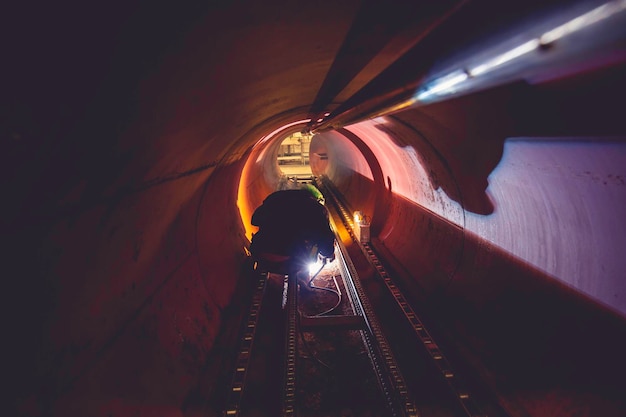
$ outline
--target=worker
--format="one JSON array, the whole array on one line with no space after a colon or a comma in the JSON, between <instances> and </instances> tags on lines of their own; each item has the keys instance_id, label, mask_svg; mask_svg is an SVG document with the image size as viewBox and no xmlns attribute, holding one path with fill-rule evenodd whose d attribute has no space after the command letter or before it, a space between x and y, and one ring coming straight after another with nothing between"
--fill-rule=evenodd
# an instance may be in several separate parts
<instances>
[{"instance_id":1,"label":"worker","mask_svg":"<svg viewBox=\"0 0 626 417\"><path fill-rule=\"evenodd\" d=\"M301 189L277 191L269 195L255 211L250 222L260 230L253 235L250 250L253 258L262 270L287 274L294 269L298 270L312 261L316 261L318 256L329 259L334 261L334 234L330 227L328 212L324 205L317 200L320 194L312 193L309 186Z\"/></svg>"},{"instance_id":2,"label":"worker","mask_svg":"<svg viewBox=\"0 0 626 417\"><path fill-rule=\"evenodd\" d=\"M302 190L307 190L317 201L323 205L325 202L323 195L317 187L316 187L311 183L306 183L301 186Z\"/></svg>"}]
</instances>

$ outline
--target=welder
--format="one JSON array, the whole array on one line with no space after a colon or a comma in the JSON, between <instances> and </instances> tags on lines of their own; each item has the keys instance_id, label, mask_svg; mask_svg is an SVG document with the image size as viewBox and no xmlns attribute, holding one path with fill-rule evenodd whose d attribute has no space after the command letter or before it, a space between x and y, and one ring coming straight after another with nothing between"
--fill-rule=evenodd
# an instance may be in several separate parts
<instances>
[{"instance_id":1,"label":"welder","mask_svg":"<svg viewBox=\"0 0 626 417\"><path fill-rule=\"evenodd\" d=\"M300 189L277 191L269 195L255 211L251 220L252 225L259 227L259 231L253 235L250 251L259 268L264 271L287 274L301 269L320 257L334 260L334 248L335 236L330 227L328 211L319 199L320 193L311 192L311 185Z\"/></svg>"}]
</instances>

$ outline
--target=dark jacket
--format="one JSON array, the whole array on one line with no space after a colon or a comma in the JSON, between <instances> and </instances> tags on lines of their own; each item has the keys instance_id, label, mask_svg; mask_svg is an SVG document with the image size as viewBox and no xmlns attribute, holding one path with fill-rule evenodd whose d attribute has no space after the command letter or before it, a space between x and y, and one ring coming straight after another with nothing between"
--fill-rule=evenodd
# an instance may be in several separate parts
<instances>
[{"instance_id":1,"label":"dark jacket","mask_svg":"<svg viewBox=\"0 0 626 417\"><path fill-rule=\"evenodd\" d=\"M334 250L334 234L330 228L328 211L311 193L305 190L285 190L275 192L267 197L261 206L256 209L251 220L252 224L259 227L259 232L253 235L251 250L253 256L263 253L269 253L288 256L298 256L315 245L323 256L332 257Z\"/></svg>"}]
</instances>

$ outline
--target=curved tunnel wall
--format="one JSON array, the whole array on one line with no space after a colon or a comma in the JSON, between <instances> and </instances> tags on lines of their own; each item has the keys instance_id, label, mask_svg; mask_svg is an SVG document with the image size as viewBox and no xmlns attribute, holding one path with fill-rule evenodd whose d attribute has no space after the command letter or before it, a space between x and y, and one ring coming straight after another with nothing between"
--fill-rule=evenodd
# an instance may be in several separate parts
<instances>
[{"instance_id":1,"label":"curved tunnel wall","mask_svg":"<svg viewBox=\"0 0 626 417\"><path fill-rule=\"evenodd\" d=\"M86 245L60 256L55 267L60 278L56 283L58 305L50 314L48 354L43 363L57 357L55 365L41 381L54 389L39 387L42 398L51 400L55 411L62 414L83 413L97 408L130 413L134 402L151 403L165 395L172 414L194 398L196 386L211 387L220 370L214 360L225 354L216 338L231 305L247 242L244 211L235 210L244 190L246 204L253 209L276 187L279 173L274 152L283 134L267 135L296 116L285 116L257 126L240 143L262 142L255 148L235 147L227 160L206 173L191 174L144 191L131 198L120 201L111 215L104 206L77 217L76 223L62 224L49 238L60 251L86 239L96 219L110 226L100 231L111 239L98 250ZM568 152L545 153L553 163L529 166L523 141L502 143L502 164L512 166L517 176L505 175L503 186L491 177L493 214L478 214L462 208L463 194L479 189L481 196L469 196L478 201L486 196L484 188L465 188L456 180L454 158L445 158L446 150L426 141L450 127L424 123L422 109L348 127L345 131L320 134L311 149L325 149L329 159L325 172L354 208L383 220L374 241L404 276L411 291L429 307L452 337L484 362L482 371L493 383L504 375L516 381L538 368L531 358L547 354L545 348L526 343L517 330L534 327L533 334L552 350L569 346L576 331L564 322L593 325L611 322L586 300L580 300L531 263L502 250L497 238L508 240L511 231L498 225L496 214L501 208L521 209L500 204L500 193L520 193L528 201L555 201L545 190L557 191L564 178L549 171L567 160ZM610 213L623 202L618 171L610 171L614 182L609 185L592 178L584 183L593 190L568 189L566 205L586 192L593 196L582 215L587 216L591 210ZM595 145L586 162L595 154L602 167L618 169L623 141ZM599 224L607 244L621 242L620 223ZM525 236L532 243L566 245L556 233L552 241L529 231ZM89 286L82 286L80 277L72 273L77 258L86 260L81 268L91 276ZM519 351L521 345L529 352L512 371L506 357ZM543 399L521 395L507 400L514 404L529 404ZM164 220L168 212L175 213L163 233L150 225ZM525 211L509 211L506 215L522 227ZM184 192L191 196L184 205L179 198L162 198L169 189L173 197ZM563 222L577 223L579 219L550 219L567 230ZM546 174L556 182L528 183ZM377 211L376 201L385 201L386 212ZM577 155L581 150L568 144L565 148ZM482 185L488 178L465 179ZM129 213L142 213L133 221L125 216ZM530 314L525 306L529 302L536 308ZM591 214L585 221L604 218ZM593 353L590 345L577 348ZM507 151L522 158L511 160ZM554 248L543 252L558 256ZM604 352L620 349L618 343ZM133 377L126 376L129 369L134 369ZM561 312L551 310L556 302ZM570 364L566 357L559 366ZM76 382L97 381L96 385ZM479 223L471 218L489 220ZM100 259L88 257L94 252Z\"/></svg>"},{"instance_id":2,"label":"curved tunnel wall","mask_svg":"<svg viewBox=\"0 0 626 417\"><path fill-rule=\"evenodd\" d=\"M528 414L560 413L560 408L580 407L576 394L588 379L601 379L600 388L610 392L611 383L599 368L612 366L611 361L625 345L620 337L609 347L599 348L591 339L607 341L623 333L623 258L616 253L625 245L623 231L626 225L616 209L626 204L626 191L623 186L624 137L516 137L505 134L513 131L516 113L503 114L484 104L497 102L512 92L500 91L464 99L470 103L449 103L359 123L338 131L317 134L311 144L311 153L325 155L329 159L313 162L314 174L327 176L354 210L363 210L377 226L372 242L404 278L404 284L425 307L435 322L478 367L473 370L483 376L508 408L523 407ZM273 187L264 171L275 172L275 154L261 150L253 153L255 181L246 190L258 204ZM577 364L582 355L599 355L601 349L609 362L582 368ZM545 380L544 392L538 394L523 389L540 373ZM601 395L589 400L593 407L603 407ZM591 337L581 342L574 336L581 331ZM514 393L504 393L497 385L505 383ZM466 121L463 129L458 127L459 119ZM498 123L484 121L500 116ZM484 106L466 114L480 103Z\"/></svg>"},{"instance_id":3,"label":"curved tunnel wall","mask_svg":"<svg viewBox=\"0 0 626 417\"><path fill-rule=\"evenodd\" d=\"M325 143L329 156L327 172L354 210L363 209L376 218L373 202L384 198L388 206L380 233L373 236L373 244L405 279L404 284L426 308L431 318L477 366L473 371L482 375L509 409L521 408L531 415L554 415L583 407L602 409L608 414L619 413L621 399L607 407L601 396L608 395L617 400L617 387L602 367L614 371L624 366L615 362L624 346L623 257L617 254L625 245L626 220L618 213L626 204L626 190L623 185L625 150L624 137L500 137L498 146L496 138L516 116L512 114L491 130L483 143L471 135L484 134L467 128L461 136L452 132L462 116L447 103L446 124L428 117L439 109L419 109L346 127L379 156L378 163L389 184L384 190L362 175L354 163L345 164L346 156L331 158L349 148L336 139ZM460 142L452 154L438 142L429 142L430 135ZM541 392L530 389L540 374L543 381ZM592 364L580 365L581 357L603 358ZM477 158L482 169L493 166L493 171L472 170ZM335 172L350 173L353 179L332 176ZM463 142L470 140L475 148L464 148ZM462 175L465 169L473 172L469 178ZM577 396L583 391L588 392L585 400ZM582 341L575 334L586 334ZM589 380L599 385L592 389Z\"/></svg>"},{"instance_id":4,"label":"curved tunnel wall","mask_svg":"<svg viewBox=\"0 0 626 417\"><path fill-rule=\"evenodd\" d=\"M461 194L451 171L444 169L448 161L438 161L434 164L421 162L422 157L409 143L429 140L416 131L411 131L396 119L365 122L346 128L359 136L378 156L383 175L393 192L463 229L473 234L598 301L622 315L626 315L626 307L623 303L625 290L620 278L625 266L618 253L623 244L624 222L614 209L626 203L623 187L625 147L622 138L557 137L511 138L504 139L502 158L486 179L489 183L481 193L494 208L492 213L481 214L462 209L463 199L454 200L447 195L441 181L456 185L455 195ZM345 176L351 170L353 176L362 176L360 169L354 169L329 150L330 166L341 165L345 167L327 169L331 179L336 172L343 173L334 181L358 208L383 197L372 191L351 187ZM396 251L405 246L392 241L408 237L393 236L394 230L411 231L399 220L405 217L390 214L378 238ZM325 145L332 149L334 141ZM410 258L408 253L399 258Z\"/></svg>"},{"instance_id":5,"label":"curved tunnel wall","mask_svg":"<svg viewBox=\"0 0 626 417\"><path fill-rule=\"evenodd\" d=\"M6 375L11 381L9 415L131 415L144 413L176 416L205 407L215 386L220 364L231 352L228 335L217 338L218 332L236 332L239 297L233 297L247 243L237 208L237 190L246 152L258 139L289 122L306 117L301 106L310 107L346 33L358 2L336 5L336 13L321 17L315 4L248 4L244 7L207 3L171 7L134 3L120 10L114 6L98 17L81 5L57 5L34 24L34 30L11 45L17 69L2 105L2 139L7 141L1 164L7 182L8 202L3 205L2 227L8 275L14 276L5 290L12 295L5 306L8 318L18 311L19 319L9 320L6 334L11 334ZM13 22L33 22L33 12L26 10ZM302 29L313 24L318 34ZM278 50L290 52L273 58ZM24 26L13 29L24 34Z\"/></svg>"},{"instance_id":6,"label":"curved tunnel wall","mask_svg":"<svg viewBox=\"0 0 626 417\"><path fill-rule=\"evenodd\" d=\"M291 121L305 118L323 84L331 91L334 58L340 71L346 65L354 77L340 95L348 97L375 75L377 69L351 66L351 49L339 57L360 2L334 3L333 13L320 13L316 3L254 2L241 7L202 1L203 7L138 5L127 14L113 8L96 17L91 9L83 20L68 12L87 12L89 5L55 6L35 17L29 8L13 23L23 42L10 43L10 87L2 99L11 110L2 125L4 179L8 191L2 215L6 268L7 365L9 414L74 416L191 415L214 415L220 367L231 351L240 312L246 309L235 279L245 259L246 231L236 204L245 161L258 139ZM537 269L502 250L494 240L508 241L509 234L498 223L476 224L476 234L457 226L458 214L466 216L464 225L499 212L498 199L528 193L539 203L560 181L523 188L511 178L493 177L502 194L487 198L488 177L501 160L536 173L528 181L543 180L557 159L532 167L527 159L509 160L503 139L517 137L624 135L621 108L606 103L619 102L624 89L623 66L616 71L539 97L519 85L394 115L370 136L371 123L346 128L334 150L346 162L331 168L333 180L356 209L371 210L380 231L378 248L391 252L411 291L427 305L468 356L484 361L483 376L510 395L503 397L519 415L569 415L568 409L547 409L553 398L568 398L589 415L621 415L588 395L623 395L623 383L614 383L608 374L623 375L623 362L610 363L624 352L624 324ZM607 281L603 268L622 274L623 221L616 213L624 206L620 173L602 171L604 179L582 173L580 185L567 196L583 193L587 221L580 230L592 231L593 248L616 249L615 263L591 263L603 276L578 280L582 287L616 307L624 304L609 300L620 280ZM403 169L424 184L398 195L406 178L393 178L372 140L383 134L384 147L408 147ZM267 159L251 178L250 207L271 191L276 173L275 161ZM401 53L386 50L378 57L356 30L352 35L359 63L373 60L380 71ZM593 145L610 167L622 142ZM555 219L565 233L579 229L576 218ZM562 256L559 236L550 235L552 246L539 253ZM542 214L514 211L506 220L531 219ZM363 173L361 156L352 157L355 148L364 156L375 182ZM34 19L42 26L27 35L21 25ZM584 247L576 246L578 261L588 260ZM581 368L572 365L582 357L595 359ZM537 206L552 216L558 205Z\"/></svg>"}]
</instances>

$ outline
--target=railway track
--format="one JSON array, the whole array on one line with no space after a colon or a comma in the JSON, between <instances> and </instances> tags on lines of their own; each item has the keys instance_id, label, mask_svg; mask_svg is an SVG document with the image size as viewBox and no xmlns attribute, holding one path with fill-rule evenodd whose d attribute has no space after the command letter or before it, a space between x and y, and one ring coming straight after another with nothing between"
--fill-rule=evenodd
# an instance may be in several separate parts
<instances>
[{"instance_id":1,"label":"railway track","mask_svg":"<svg viewBox=\"0 0 626 417\"><path fill-rule=\"evenodd\" d=\"M310 274L305 271L287 276L257 272L258 282L248 316L243 327L223 415L228 416L394 416L479 417L488 416L474 396L385 268L370 245L354 238L352 218L347 209L329 187L319 184L338 221L332 221L335 229L343 228L353 235L352 248L346 248L340 239L336 240L335 261L319 266L318 270ZM382 324L366 293L359 274L364 258L374 272L377 281L388 293L388 305L382 308L389 310L389 302L400 315L403 323ZM387 340L386 327L410 329L414 340L421 345L421 355L416 348L404 348L404 360L398 361L392 347L399 342ZM498 417L506 415L496 411L488 415ZM359 268L351 258L355 256L359 257ZM404 368L409 373L408 381L403 373Z\"/></svg>"},{"instance_id":2,"label":"railway track","mask_svg":"<svg viewBox=\"0 0 626 417\"><path fill-rule=\"evenodd\" d=\"M271 307L263 304L269 301L266 291L280 292L280 282L285 283L284 277L268 273L260 274L250 310L241 334L234 371L223 416L268 415L278 407L269 405L265 410L248 402L250 368L262 366L263 359L254 355L258 329L272 324L263 318L262 310L276 309L276 300L282 300L280 307L283 311L282 325L285 329L283 350L276 349L276 354L282 356L284 360L281 388L281 416L297 416L339 415L347 410L353 415L389 416L408 417L417 415L402 375L361 287L355 277L356 270L338 245L335 262L320 266L319 273L312 277L287 277L284 296L273 297L275 305ZM352 397L341 399L342 391L350 392ZM353 375L360 375L359 381L351 379ZM270 398L277 400L278 392Z\"/></svg>"}]
</instances>

